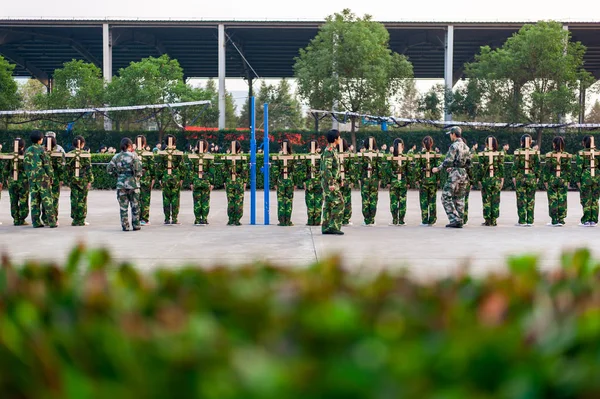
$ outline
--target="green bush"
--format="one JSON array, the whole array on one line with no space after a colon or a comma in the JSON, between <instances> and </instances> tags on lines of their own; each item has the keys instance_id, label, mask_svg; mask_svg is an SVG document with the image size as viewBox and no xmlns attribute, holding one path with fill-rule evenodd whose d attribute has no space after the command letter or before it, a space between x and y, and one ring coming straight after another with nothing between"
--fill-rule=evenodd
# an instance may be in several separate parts
<instances>
[{"instance_id":1,"label":"green bush","mask_svg":"<svg viewBox=\"0 0 600 399\"><path fill-rule=\"evenodd\" d=\"M385 272L368 276L346 271L338 258L325 260L308 268L282 268L258 263L244 267L160 269L144 275L129 264L115 264L107 251L74 249L65 265L29 263L16 267L5 257L0 272L0 393L6 399L121 398L412 398L600 398L600 347L599 266L585 249L562 255L560 268L545 273L538 270L534 256L508 259L509 274L476 279L464 275L423 283Z\"/></svg>"}]
</instances>

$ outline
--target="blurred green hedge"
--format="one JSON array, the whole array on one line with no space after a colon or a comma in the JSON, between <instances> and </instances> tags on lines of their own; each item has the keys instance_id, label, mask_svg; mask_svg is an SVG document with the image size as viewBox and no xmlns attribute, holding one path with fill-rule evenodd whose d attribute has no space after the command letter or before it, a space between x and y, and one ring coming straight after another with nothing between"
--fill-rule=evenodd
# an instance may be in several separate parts
<instances>
[{"instance_id":1,"label":"blurred green hedge","mask_svg":"<svg viewBox=\"0 0 600 399\"><path fill-rule=\"evenodd\" d=\"M9 399L252 398L260 399L353 398L476 398L497 399L600 398L600 268L586 249L563 255L557 268L550 272L540 272L534 256L508 259L510 273L475 279L463 274L421 284L386 272L364 275L346 271L339 259L325 260L308 268L280 268L259 263L239 268L219 267L208 270L194 267L161 269L145 275L129 264L115 264L107 251L74 249L65 265L29 263L16 267L4 256L0 273L0 397Z\"/></svg>"}]
</instances>

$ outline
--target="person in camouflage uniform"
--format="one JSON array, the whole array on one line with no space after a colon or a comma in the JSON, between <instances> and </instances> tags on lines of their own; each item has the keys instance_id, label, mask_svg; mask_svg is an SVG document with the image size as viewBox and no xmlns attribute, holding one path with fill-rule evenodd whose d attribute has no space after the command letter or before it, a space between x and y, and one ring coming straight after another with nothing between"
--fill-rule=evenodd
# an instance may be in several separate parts
<instances>
[{"instance_id":1,"label":"person in camouflage uniform","mask_svg":"<svg viewBox=\"0 0 600 399\"><path fill-rule=\"evenodd\" d=\"M410 158L402 160L401 164L392 158L403 157L404 143L402 139L396 138L393 143L392 157L388 158L386 164L387 177L386 180L389 181L390 187L389 195L390 197L390 210L393 218L391 225L397 226L401 226L405 224L406 204L408 184L408 180L410 171Z\"/></svg>"},{"instance_id":2,"label":"person in camouflage uniform","mask_svg":"<svg viewBox=\"0 0 600 399\"><path fill-rule=\"evenodd\" d=\"M358 180L357 179L355 158L350 151L349 145L346 139L340 139L340 144L338 144L338 149L340 147L345 156L339 156L340 166L340 173L341 179L340 190L344 200L344 207L342 221L342 226L347 226L352 224L350 221L352 214L352 202L351 200L352 186L357 184ZM344 172L342 177L341 170L342 167Z\"/></svg>"},{"instance_id":3,"label":"person in camouflage uniform","mask_svg":"<svg viewBox=\"0 0 600 399\"><path fill-rule=\"evenodd\" d=\"M498 143L496 138L491 135L486 138L484 151L478 154L479 170L479 183L481 191L484 221L483 226L497 226L497 220L499 216L501 190L504 182L504 152L498 150Z\"/></svg>"},{"instance_id":4,"label":"person in camouflage uniform","mask_svg":"<svg viewBox=\"0 0 600 399\"><path fill-rule=\"evenodd\" d=\"M228 219L227 225L232 226L240 226L243 213L244 195L248 177L248 163L245 157L240 157L236 154L241 154L241 145L239 141L234 141L232 145L235 151L227 157L224 157L226 178L225 186L228 205L227 211Z\"/></svg>"},{"instance_id":5,"label":"person in camouflage uniform","mask_svg":"<svg viewBox=\"0 0 600 399\"><path fill-rule=\"evenodd\" d=\"M377 209L378 197L378 192L380 184L382 157L379 156L377 145L374 137L368 137L363 144L363 149L357 158L357 162L360 173L360 181L362 204L362 211L364 219L363 225L368 226L375 225L375 218ZM376 156L365 156L368 154L373 154Z\"/></svg>"},{"instance_id":6,"label":"person in camouflage uniform","mask_svg":"<svg viewBox=\"0 0 600 399\"><path fill-rule=\"evenodd\" d=\"M88 192L94 180L91 164L91 158L82 156L82 154L90 154L84 150L85 144L85 139L81 136L76 136L72 142L74 150L70 151L66 158L66 172L71 190L70 198L71 202L71 210L72 226L85 226L90 224L86 222L87 210L87 202ZM77 163L79 163L79 177L77 177Z\"/></svg>"},{"instance_id":7,"label":"person in camouflage uniform","mask_svg":"<svg viewBox=\"0 0 600 399\"><path fill-rule=\"evenodd\" d=\"M180 195L181 187L183 183L185 163L183 157L183 153L176 149L176 137L170 134L166 136L166 149L155 154L154 163L156 172L156 176L160 181L162 189L164 220L164 225L180 225L178 218L180 207Z\"/></svg>"},{"instance_id":8,"label":"person in camouflage uniform","mask_svg":"<svg viewBox=\"0 0 600 399\"><path fill-rule=\"evenodd\" d=\"M463 225L468 225L468 220L469 200L471 189L472 191L473 182L477 180L474 174L474 169L473 167L468 170L469 172L469 182L466 188L464 212ZM476 154L477 144L475 144L470 150L471 158L476 158ZM467 146L468 144L465 138L461 136L461 139Z\"/></svg>"},{"instance_id":9,"label":"person in camouflage uniform","mask_svg":"<svg viewBox=\"0 0 600 399\"><path fill-rule=\"evenodd\" d=\"M199 140L196 146L195 151L198 157L188 157L189 168L187 168L189 173L189 179L191 183L190 187L192 191L195 220L194 225L203 226L209 224L207 219L210 209L210 196L211 192L214 187L214 160L207 153L209 147L207 140ZM200 165L202 165L202 174L199 173Z\"/></svg>"},{"instance_id":10,"label":"person in camouflage uniform","mask_svg":"<svg viewBox=\"0 0 600 399\"><path fill-rule=\"evenodd\" d=\"M52 191L53 209L55 213L55 218L58 226L59 201L60 197L61 185L64 179L65 169L65 155L64 150L60 151L56 141L55 135L47 135L54 132L48 132L44 138L42 145L48 154L50 159L53 171L51 191ZM48 215L43 209L41 219L43 224L49 225Z\"/></svg>"},{"instance_id":11,"label":"person in camouflage uniform","mask_svg":"<svg viewBox=\"0 0 600 399\"><path fill-rule=\"evenodd\" d=\"M531 227L534 222L535 195L538 182L540 175L540 165L539 152L531 149L531 136L527 134L522 136L520 140L521 148L514 151L513 170L513 182L516 192L518 219L518 226L524 226Z\"/></svg>"},{"instance_id":12,"label":"person in camouflage uniform","mask_svg":"<svg viewBox=\"0 0 600 399\"><path fill-rule=\"evenodd\" d=\"M149 215L151 195L154 184L155 178L154 153L147 151L147 138L143 135L138 135L136 138L136 142L142 145L136 145L135 151L142 164L142 176L140 180L140 203L139 201L141 226L150 224Z\"/></svg>"},{"instance_id":13,"label":"person in camouflage uniform","mask_svg":"<svg viewBox=\"0 0 600 399\"><path fill-rule=\"evenodd\" d=\"M423 150L416 156L415 167L415 171L419 187L419 196L422 222L421 226L431 226L435 224L437 220L437 190L439 179L439 175L431 172L434 165L436 153L433 149L434 142L432 136L425 136L422 141ZM431 158L428 166L426 157L428 153ZM426 175L429 169L429 176Z\"/></svg>"},{"instance_id":14,"label":"person in camouflage uniform","mask_svg":"<svg viewBox=\"0 0 600 399\"><path fill-rule=\"evenodd\" d=\"M578 152L576 159L576 164L574 178L580 192L580 200L583 210L583 214L580 225L587 227L594 227L598 222L598 201L600 194L600 168L598 167L600 163L600 152L595 149L594 137L588 135L583 138L583 143L584 150Z\"/></svg>"},{"instance_id":15,"label":"person in camouflage uniform","mask_svg":"<svg viewBox=\"0 0 600 399\"><path fill-rule=\"evenodd\" d=\"M13 224L16 226L28 225L26 219L29 213L29 183L24 171L23 157L25 145L24 140L20 138L14 139L18 144L18 153L4 156L5 161L4 166L4 179L7 184L10 200L11 215L13 219ZM17 164L17 180L14 179L14 169L15 161Z\"/></svg>"},{"instance_id":16,"label":"person in camouflage uniform","mask_svg":"<svg viewBox=\"0 0 600 399\"><path fill-rule=\"evenodd\" d=\"M131 206L132 229L136 231L141 229L140 212L140 179L143 173L143 168L141 160L133 149L133 142L127 137L122 139L120 144L121 152L113 156L107 167L107 173L112 176L117 178L117 199L119 204L121 224L123 231L129 231L128 211Z\"/></svg>"},{"instance_id":17,"label":"person in camouflage uniform","mask_svg":"<svg viewBox=\"0 0 600 399\"><path fill-rule=\"evenodd\" d=\"M328 145L322 155L320 167L321 169L321 178L322 186L325 197L323 212L322 234L344 235L341 229L341 224L343 216L344 206L343 197L340 188L338 149L340 138L339 130L331 130L326 134Z\"/></svg>"},{"instance_id":18,"label":"person in camouflage uniform","mask_svg":"<svg viewBox=\"0 0 600 399\"><path fill-rule=\"evenodd\" d=\"M312 140L308 143L309 155L305 159L300 169L301 179L303 181L305 192L305 201L307 208L308 219L307 226L317 226L321 225L322 210L323 204L323 190L321 185L320 166L320 157L317 157L321 151L316 140ZM313 162L311 157L316 157Z\"/></svg>"},{"instance_id":19,"label":"person in camouflage uniform","mask_svg":"<svg viewBox=\"0 0 600 399\"><path fill-rule=\"evenodd\" d=\"M42 132L36 130L32 132L30 137L32 144L25 152L24 157L24 171L28 178L31 198L31 212L32 224L34 228L44 227L40 219L43 210L47 216L48 225L52 228L57 228L57 223L54 208L54 202L52 194L52 185L53 171L50 156L41 145L43 138Z\"/></svg>"},{"instance_id":20,"label":"person in camouflage uniform","mask_svg":"<svg viewBox=\"0 0 600 399\"><path fill-rule=\"evenodd\" d=\"M448 171L448 177L442 191L442 202L450 223L445 227L454 228L463 228L464 213L464 199L469 181L469 175L468 171L471 167L471 156L469 147L461 140L461 129L458 127L453 127L445 134L449 134L452 143L445 158L440 165L432 170L435 174L442 169Z\"/></svg>"},{"instance_id":21,"label":"person in camouflage uniform","mask_svg":"<svg viewBox=\"0 0 600 399\"><path fill-rule=\"evenodd\" d=\"M271 164L272 171L270 175L273 181L272 185L275 187L277 194L277 202L278 226L293 226L291 219L294 191L297 159L288 159L285 161L278 156L288 157L292 155L292 149L289 140L285 139L280 144L280 156L276 155L272 157ZM287 165L287 171L284 165L284 161Z\"/></svg>"},{"instance_id":22,"label":"person in camouflage uniform","mask_svg":"<svg viewBox=\"0 0 600 399\"><path fill-rule=\"evenodd\" d=\"M571 171L571 155L564 151L565 145L564 138L559 136L554 138L552 143L553 151L546 154L545 157L546 161L543 170L543 174L544 184L547 191L549 210L551 221L548 225L555 227L560 227L564 225L567 214L567 197L570 173Z\"/></svg>"}]
</instances>

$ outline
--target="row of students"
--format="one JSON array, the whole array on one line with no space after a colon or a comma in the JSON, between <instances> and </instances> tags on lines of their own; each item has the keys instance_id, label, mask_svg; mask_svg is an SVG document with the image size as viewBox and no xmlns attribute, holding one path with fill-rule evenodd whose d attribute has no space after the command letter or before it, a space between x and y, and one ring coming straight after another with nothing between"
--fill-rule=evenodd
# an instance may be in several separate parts
<instances>
[{"instance_id":1,"label":"row of students","mask_svg":"<svg viewBox=\"0 0 600 399\"><path fill-rule=\"evenodd\" d=\"M93 175L91 165L91 158L88 152L84 151L85 139L78 135L73 141L73 150L67 153L57 146L55 136L45 136L38 130L32 132L30 138L32 146L38 151L38 146L45 152L42 160L35 160L43 163L45 169L34 172L36 177L32 178L32 173L27 172L27 164L25 142L22 138L15 139L12 153L0 156L2 163L0 170L0 189L3 183L7 185L10 198L11 215L15 226L27 225L26 219L30 210L29 198L32 197L31 211L33 227L52 226L58 215L60 188L63 183L67 183L71 190L70 194L72 226L82 226L89 225L86 221L87 211L87 195L93 181ZM44 197L44 201L47 206L43 208L39 217L35 213L40 208L33 204L33 197L37 198L36 181L40 180L42 172L47 175L43 180L48 186L49 194L48 198Z\"/></svg>"}]
</instances>

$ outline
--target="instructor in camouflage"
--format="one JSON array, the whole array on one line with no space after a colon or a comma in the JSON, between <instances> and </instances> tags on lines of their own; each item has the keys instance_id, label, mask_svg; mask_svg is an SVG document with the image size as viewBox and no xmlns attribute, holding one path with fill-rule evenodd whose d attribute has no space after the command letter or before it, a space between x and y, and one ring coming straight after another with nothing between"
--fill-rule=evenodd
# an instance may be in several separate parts
<instances>
[{"instance_id":1,"label":"instructor in camouflage","mask_svg":"<svg viewBox=\"0 0 600 399\"><path fill-rule=\"evenodd\" d=\"M50 157L41 145L43 138L43 134L36 130L31 133L30 137L32 144L25 152L24 157L24 170L29 182L31 202L31 212L32 224L34 228L45 227L40 220L42 209L47 216L47 223L52 228L56 228L57 224L52 193L53 172Z\"/></svg>"},{"instance_id":2,"label":"instructor in camouflage","mask_svg":"<svg viewBox=\"0 0 600 399\"><path fill-rule=\"evenodd\" d=\"M107 167L108 174L117 178L117 197L120 209L121 226L123 231L129 231L128 211L131 206L132 229L136 231L141 229L140 222L140 179L142 175L142 164L138 156L133 150L133 143L128 137L121 139L121 152L115 155L111 160Z\"/></svg>"},{"instance_id":3,"label":"instructor in camouflage","mask_svg":"<svg viewBox=\"0 0 600 399\"><path fill-rule=\"evenodd\" d=\"M340 190L339 165L338 153L337 149L339 145L340 135L338 130L330 130L327 134L328 145L325 150L321 158L321 172L323 192L325 193L325 199L323 213L322 234L344 235L341 229L341 224L343 216L344 206L343 196Z\"/></svg>"},{"instance_id":4,"label":"instructor in camouflage","mask_svg":"<svg viewBox=\"0 0 600 399\"><path fill-rule=\"evenodd\" d=\"M444 160L439 167L433 168L432 172L437 173L444 168L448 173L448 177L442 191L442 203L446 212L450 222L446 227L453 228L462 228L464 217L464 198L466 193L466 189L469 183L468 170L471 166L471 157L469 148L461 139L462 130L458 127L454 127L447 132L450 136L452 143Z\"/></svg>"}]
</instances>

